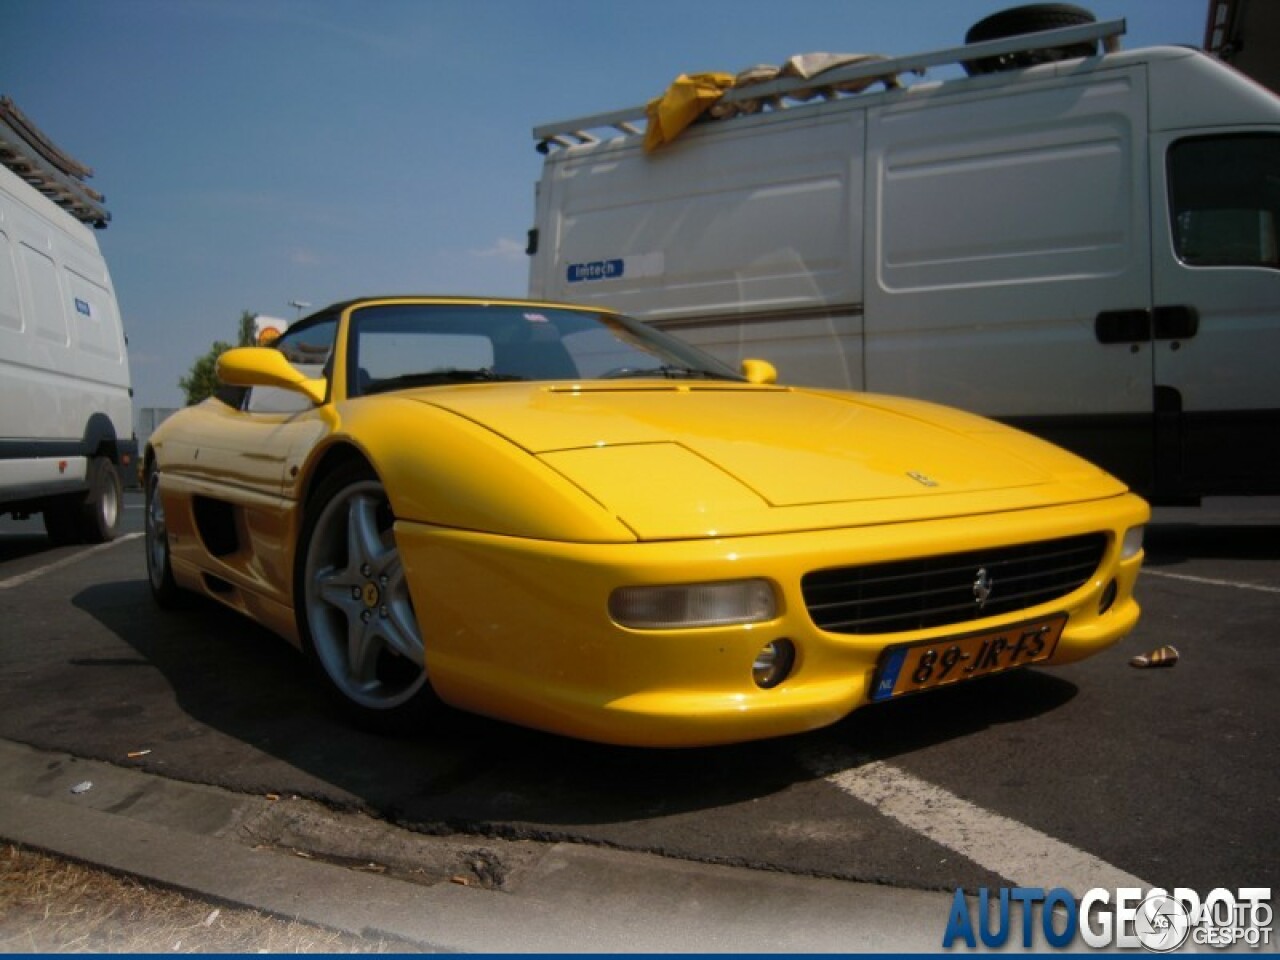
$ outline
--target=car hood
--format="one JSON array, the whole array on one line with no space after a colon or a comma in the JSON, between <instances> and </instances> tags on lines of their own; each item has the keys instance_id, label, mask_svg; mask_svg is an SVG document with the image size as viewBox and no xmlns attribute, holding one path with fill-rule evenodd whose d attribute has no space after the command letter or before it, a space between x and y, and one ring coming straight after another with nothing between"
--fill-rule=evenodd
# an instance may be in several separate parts
<instances>
[{"instance_id":1,"label":"car hood","mask_svg":"<svg viewBox=\"0 0 1280 960\"><path fill-rule=\"evenodd\" d=\"M728 383L670 384L647 382L615 385L611 383L495 385L426 391L416 397L485 427L532 454L579 487L644 539L737 535L889 522L1026 508L1117 495L1126 488L1096 468L1056 448L981 418L921 402L869 395Z\"/></svg>"}]
</instances>

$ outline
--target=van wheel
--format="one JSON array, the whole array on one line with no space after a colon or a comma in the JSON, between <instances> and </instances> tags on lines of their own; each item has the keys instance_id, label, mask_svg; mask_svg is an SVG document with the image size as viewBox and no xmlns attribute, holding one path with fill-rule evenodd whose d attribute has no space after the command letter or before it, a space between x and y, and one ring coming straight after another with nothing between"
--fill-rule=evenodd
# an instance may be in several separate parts
<instances>
[{"instance_id":1,"label":"van wheel","mask_svg":"<svg viewBox=\"0 0 1280 960\"><path fill-rule=\"evenodd\" d=\"M1068 27L1086 25L1097 21L1090 11L1072 4L1058 3L1039 3L1007 9L988 16L971 27L964 38L967 45ZM1067 46L1026 51L963 62L968 74L977 75L1027 67L1037 64L1079 57L1094 56L1097 52L1096 40Z\"/></svg>"},{"instance_id":2,"label":"van wheel","mask_svg":"<svg viewBox=\"0 0 1280 960\"><path fill-rule=\"evenodd\" d=\"M115 465L106 457L98 456L90 462L88 473L89 490L81 503L77 519L77 528L81 539L88 543L102 543L112 540L116 535L123 504L123 488Z\"/></svg>"}]
</instances>

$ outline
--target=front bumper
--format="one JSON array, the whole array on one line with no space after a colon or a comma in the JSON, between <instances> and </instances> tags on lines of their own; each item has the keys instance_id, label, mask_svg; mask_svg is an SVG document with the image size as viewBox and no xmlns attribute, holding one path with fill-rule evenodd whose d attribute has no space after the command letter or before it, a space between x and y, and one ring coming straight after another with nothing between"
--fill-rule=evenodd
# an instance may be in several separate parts
<instances>
[{"instance_id":1,"label":"front bumper","mask_svg":"<svg viewBox=\"0 0 1280 960\"><path fill-rule=\"evenodd\" d=\"M1098 652L1133 630L1140 612L1133 593L1143 554L1120 560L1125 530L1146 523L1150 511L1141 499L1127 495L1084 504L912 523L734 538L622 544L582 544L500 537L401 521L395 530L426 645L428 674L440 698L459 708L578 738L641 746L691 746L743 741L800 732L832 724L868 701L873 675L885 647L1009 624L1061 611L1069 619L1050 664L1067 663ZM943 554L1096 532L1105 532L1109 541L1097 573L1085 585L1060 600L957 626L870 636L830 633L815 627L801 597L800 578L811 569ZM773 583L779 600L777 617L763 624L639 631L621 627L608 617L608 597L618 586L704 582L763 577ZM761 689L752 681L752 663L764 644L784 637L794 644L798 655L791 676L773 689ZM1100 597L1113 580L1116 600L1100 613Z\"/></svg>"}]
</instances>

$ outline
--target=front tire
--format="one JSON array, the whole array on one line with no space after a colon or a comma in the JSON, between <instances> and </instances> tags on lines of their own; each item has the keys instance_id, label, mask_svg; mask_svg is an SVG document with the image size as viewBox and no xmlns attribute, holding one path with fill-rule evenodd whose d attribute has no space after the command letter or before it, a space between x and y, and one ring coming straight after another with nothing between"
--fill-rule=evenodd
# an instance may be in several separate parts
<instances>
[{"instance_id":1,"label":"front tire","mask_svg":"<svg viewBox=\"0 0 1280 960\"><path fill-rule=\"evenodd\" d=\"M394 518L384 488L371 469L361 462L342 466L321 483L307 505L295 582L295 602L298 630L306 653L331 694L357 725L383 733L406 733L418 727L437 702L425 672L425 647L392 528Z\"/></svg>"}]
</instances>

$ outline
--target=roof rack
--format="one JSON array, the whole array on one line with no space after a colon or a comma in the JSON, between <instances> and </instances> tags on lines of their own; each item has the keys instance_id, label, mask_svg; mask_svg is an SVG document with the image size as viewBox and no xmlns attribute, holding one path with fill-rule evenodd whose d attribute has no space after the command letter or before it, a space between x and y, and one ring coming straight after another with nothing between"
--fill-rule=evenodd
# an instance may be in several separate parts
<instances>
[{"instance_id":1,"label":"roof rack","mask_svg":"<svg viewBox=\"0 0 1280 960\"><path fill-rule=\"evenodd\" d=\"M93 171L61 150L22 113L8 96L0 98L0 162L26 182L81 221L100 229L106 227L111 215L105 208L103 196L83 182Z\"/></svg>"},{"instance_id":2,"label":"roof rack","mask_svg":"<svg viewBox=\"0 0 1280 960\"><path fill-rule=\"evenodd\" d=\"M859 80L873 81L886 76L924 72L927 68L1029 51L1105 40L1124 34L1127 28L1125 19L1116 19L947 48L936 51L898 57L868 60L823 72L815 77L781 79L729 89L719 101L726 104L768 99L775 103L774 109L786 108L781 99L797 91L825 90L832 96L839 95L835 88ZM545 154L552 149L597 142L603 139L589 131L608 128L626 135L637 135L643 130L634 124L645 121L647 103L638 106L537 126L532 130L538 151Z\"/></svg>"}]
</instances>

